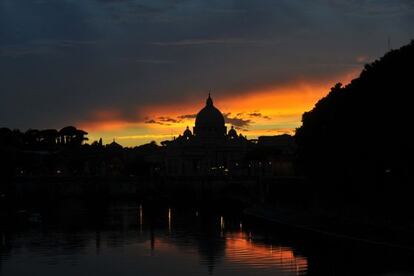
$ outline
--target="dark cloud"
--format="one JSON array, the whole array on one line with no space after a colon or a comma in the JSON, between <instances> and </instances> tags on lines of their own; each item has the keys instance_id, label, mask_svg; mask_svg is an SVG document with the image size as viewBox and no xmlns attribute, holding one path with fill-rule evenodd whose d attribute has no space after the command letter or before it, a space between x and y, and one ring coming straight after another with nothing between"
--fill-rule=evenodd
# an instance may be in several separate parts
<instances>
[{"instance_id":1,"label":"dark cloud","mask_svg":"<svg viewBox=\"0 0 414 276\"><path fill-rule=\"evenodd\" d=\"M46 0L26 1L2 0L0 6L0 89L2 97L0 104L0 125L23 128L49 128L90 120L97 110L118 110L120 120L133 121L146 115L141 107L181 102L190 98L204 99L206 91L211 88L221 97L244 94L249 91L291 83L298 79L311 80L335 80L343 74L361 67L366 61L357 57L380 57L387 49L387 36L395 48L408 42L414 35L414 2L405 0L352 1L338 0L292 1L176 0L90 0ZM248 125L254 117L246 113L228 117L229 123ZM171 123L154 118L152 123ZM177 117L172 119L190 119L195 117Z\"/></svg>"},{"instance_id":2,"label":"dark cloud","mask_svg":"<svg viewBox=\"0 0 414 276\"><path fill-rule=\"evenodd\" d=\"M182 122L182 120L187 119L195 119L197 114L184 114L186 115L181 115L174 118L166 116L161 116L156 119L153 119L145 118L145 123L150 124L170 125L173 124ZM231 116L231 113L223 113L223 116L225 120L225 123L232 125L237 129L241 130L246 131L253 121L249 119L243 118L238 114L235 116Z\"/></svg>"},{"instance_id":3,"label":"dark cloud","mask_svg":"<svg viewBox=\"0 0 414 276\"><path fill-rule=\"evenodd\" d=\"M243 45L262 46L274 44L278 43L277 41L255 40L246 39L240 38L211 38L209 39L187 39L178 41L160 42L153 42L152 45L163 46L202 46L223 45Z\"/></svg>"},{"instance_id":4,"label":"dark cloud","mask_svg":"<svg viewBox=\"0 0 414 276\"><path fill-rule=\"evenodd\" d=\"M159 119L158 120L162 122L171 123L178 123L182 120L179 120L174 118L162 116L157 118Z\"/></svg>"},{"instance_id":5,"label":"dark cloud","mask_svg":"<svg viewBox=\"0 0 414 276\"><path fill-rule=\"evenodd\" d=\"M252 122L250 119L246 119L239 117L231 117L231 113L223 113L224 118L226 123L230 124L236 127L236 128L240 128L247 129L247 127L249 127Z\"/></svg>"},{"instance_id":6,"label":"dark cloud","mask_svg":"<svg viewBox=\"0 0 414 276\"><path fill-rule=\"evenodd\" d=\"M184 114L186 115L181 115L177 117L180 119L195 119L197 115L198 114Z\"/></svg>"},{"instance_id":7,"label":"dark cloud","mask_svg":"<svg viewBox=\"0 0 414 276\"><path fill-rule=\"evenodd\" d=\"M153 59L137 59L132 62L142 63L151 64L162 65L175 63L175 61L169 60Z\"/></svg>"},{"instance_id":8,"label":"dark cloud","mask_svg":"<svg viewBox=\"0 0 414 276\"><path fill-rule=\"evenodd\" d=\"M262 114L259 112L254 112L247 114L252 117L262 117Z\"/></svg>"},{"instance_id":9,"label":"dark cloud","mask_svg":"<svg viewBox=\"0 0 414 276\"><path fill-rule=\"evenodd\" d=\"M0 46L0 56L13 58L22 57L30 55L52 55L63 54L67 49L88 46L96 45L99 41L85 40L59 40L46 39L42 40L36 40L30 41L26 43L6 45Z\"/></svg>"},{"instance_id":10,"label":"dark cloud","mask_svg":"<svg viewBox=\"0 0 414 276\"><path fill-rule=\"evenodd\" d=\"M272 118L266 115L261 114L263 113L257 112L252 112L247 114L249 115L247 116L254 117L262 118L270 120Z\"/></svg>"},{"instance_id":11,"label":"dark cloud","mask_svg":"<svg viewBox=\"0 0 414 276\"><path fill-rule=\"evenodd\" d=\"M179 118L174 118L166 116L160 116L156 118L158 119L150 119L147 117L144 118L144 123L149 124L150 124L169 125L174 124L181 122L181 119Z\"/></svg>"},{"instance_id":12,"label":"dark cloud","mask_svg":"<svg viewBox=\"0 0 414 276\"><path fill-rule=\"evenodd\" d=\"M127 23L132 21L145 22L167 22L174 17L170 13L190 0L172 0L174 1L166 0L143 1L141 0L97 0L97 2L104 5L103 8L106 8L106 11L110 14L112 19L118 22Z\"/></svg>"},{"instance_id":13,"label":"dark cloud","mask_svg":"<svg viewBox=\"0 0 414 276\"><path fill-rule=\"evenodd\" d=\"M253 118L261 118L269 120L272 118L270 116L264 115L260 112L258 111L254 111L252 112L240 112L236 114L236 117L245 117L247 116Z\"/></svg>"},{"instance_id":14,"label":"dark cloud","mask_svg":"<svg viewBox=\"0 0 414 276\"><path fill-rule=\"evenodd\" d=\"M105 3L115 4L120 3L130 3L134 1L130 0L97 0L98 2Z\"/></svg>"},{"instance_id":15,"label":"dark cloud","mask_svg":"<svg viewBox=\"0 0 414 276\"><path fill-rule=\"evenodd\" d=\"M152 124L167 125L171 125L160 121L157 121L153 119L148 119L150 120L147 120L143 123L148 124Z\"/></svg>"}]
</instances>

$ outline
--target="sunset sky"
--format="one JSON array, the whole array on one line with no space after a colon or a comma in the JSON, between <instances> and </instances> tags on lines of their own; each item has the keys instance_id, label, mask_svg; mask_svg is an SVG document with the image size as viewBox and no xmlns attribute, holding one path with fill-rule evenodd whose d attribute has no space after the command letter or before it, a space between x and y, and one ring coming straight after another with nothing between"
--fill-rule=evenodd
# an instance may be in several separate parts
<instances>
[{"instance_id":1,"label":"sunset sky","mask_svg":"<svg viewBox=\"0 0 414 276\"><path fill-rule=\"evenodd\" d=\"M414 38L414 2L409 0L320 0L310 1L288 0L83 0L0 0L0 126L25 130L29 128L61 128L67 125L74 125L88 131L91 142L102 137L106 143L115 138L118 143L127 146L139 145L153 140L162 141L182 133L187 125L193 127L195 114L201 109L210 90L216 106L224 113L229 128L232 124L249 138L293 132L300 124L301 114L308 110L338 82L346 83L359 74L365 64L381 56L390 48L400 47Z\"/></svg>"}]
</instances>

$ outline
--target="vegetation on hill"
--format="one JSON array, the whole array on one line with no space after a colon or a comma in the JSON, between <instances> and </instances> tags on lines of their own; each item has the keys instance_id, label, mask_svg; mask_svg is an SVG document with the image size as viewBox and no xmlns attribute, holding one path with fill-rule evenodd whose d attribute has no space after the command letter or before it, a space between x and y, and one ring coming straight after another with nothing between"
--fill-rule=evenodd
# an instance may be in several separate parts
<instances>
[{"instance_id":1,"label":"vegetation on hill","mask_svg":"<svg viewBox=\"0 0 414 276\"><path fill-rule=\"evenodd\" d=\"M414 40L407 45L387 53L382 58L366 65L360 75L345 86L339 83L332 88L329 94L318 102L312 110L303 114L303 125L297 129L296 138L299 149L299 161L304 172L313 182L318 200L331 207L348 208L354 206L361 210L379 211L383 214L389 212L394 216L398 213L404 215L411 202L411 187L414 182L413 173L414 141L412 104L414 63Z\"/></svg>"}]
</instances>

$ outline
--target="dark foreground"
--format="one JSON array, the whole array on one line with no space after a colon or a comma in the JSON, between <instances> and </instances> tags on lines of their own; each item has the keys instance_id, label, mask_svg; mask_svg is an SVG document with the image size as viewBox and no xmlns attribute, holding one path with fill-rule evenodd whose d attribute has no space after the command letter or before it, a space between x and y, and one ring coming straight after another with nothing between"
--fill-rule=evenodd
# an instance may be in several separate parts
<instances>
[{"instance_id":1,"label":"dark foreground","mask_svg":"<svg viewBox=\"0 0 414 276\"><path fill-rule=\"evenodd\" d=\"M414 252L407 250L346 240L298 230L287 226L265 223L244 217L239 213L214 212L193 207L177 208L170 206L151 206L147 204L142 205L138 202L95 204L88 205L81 201L65 201L53 208L43 209L20 210L14 216L3 220L0 224L0 275L7 275L410 275L414 274Z\"/></svg>"}]
</instances>

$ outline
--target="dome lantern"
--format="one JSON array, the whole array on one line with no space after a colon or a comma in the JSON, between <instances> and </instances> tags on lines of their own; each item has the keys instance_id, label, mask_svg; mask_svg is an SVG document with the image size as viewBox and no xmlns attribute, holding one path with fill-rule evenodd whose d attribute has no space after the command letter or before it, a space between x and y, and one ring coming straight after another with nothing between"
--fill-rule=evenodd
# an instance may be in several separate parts
<instances>
[{"instance_id":1,"label":"dome lantern","mask_svg":"<svg viewBox=\"0 0 414 276\"><path fill-rule=\"evenodd\" d=\"M209 92L208 97L206 101L206 106L213 106L213 101L210 94Z\"/></svg>"}]
</instances>

